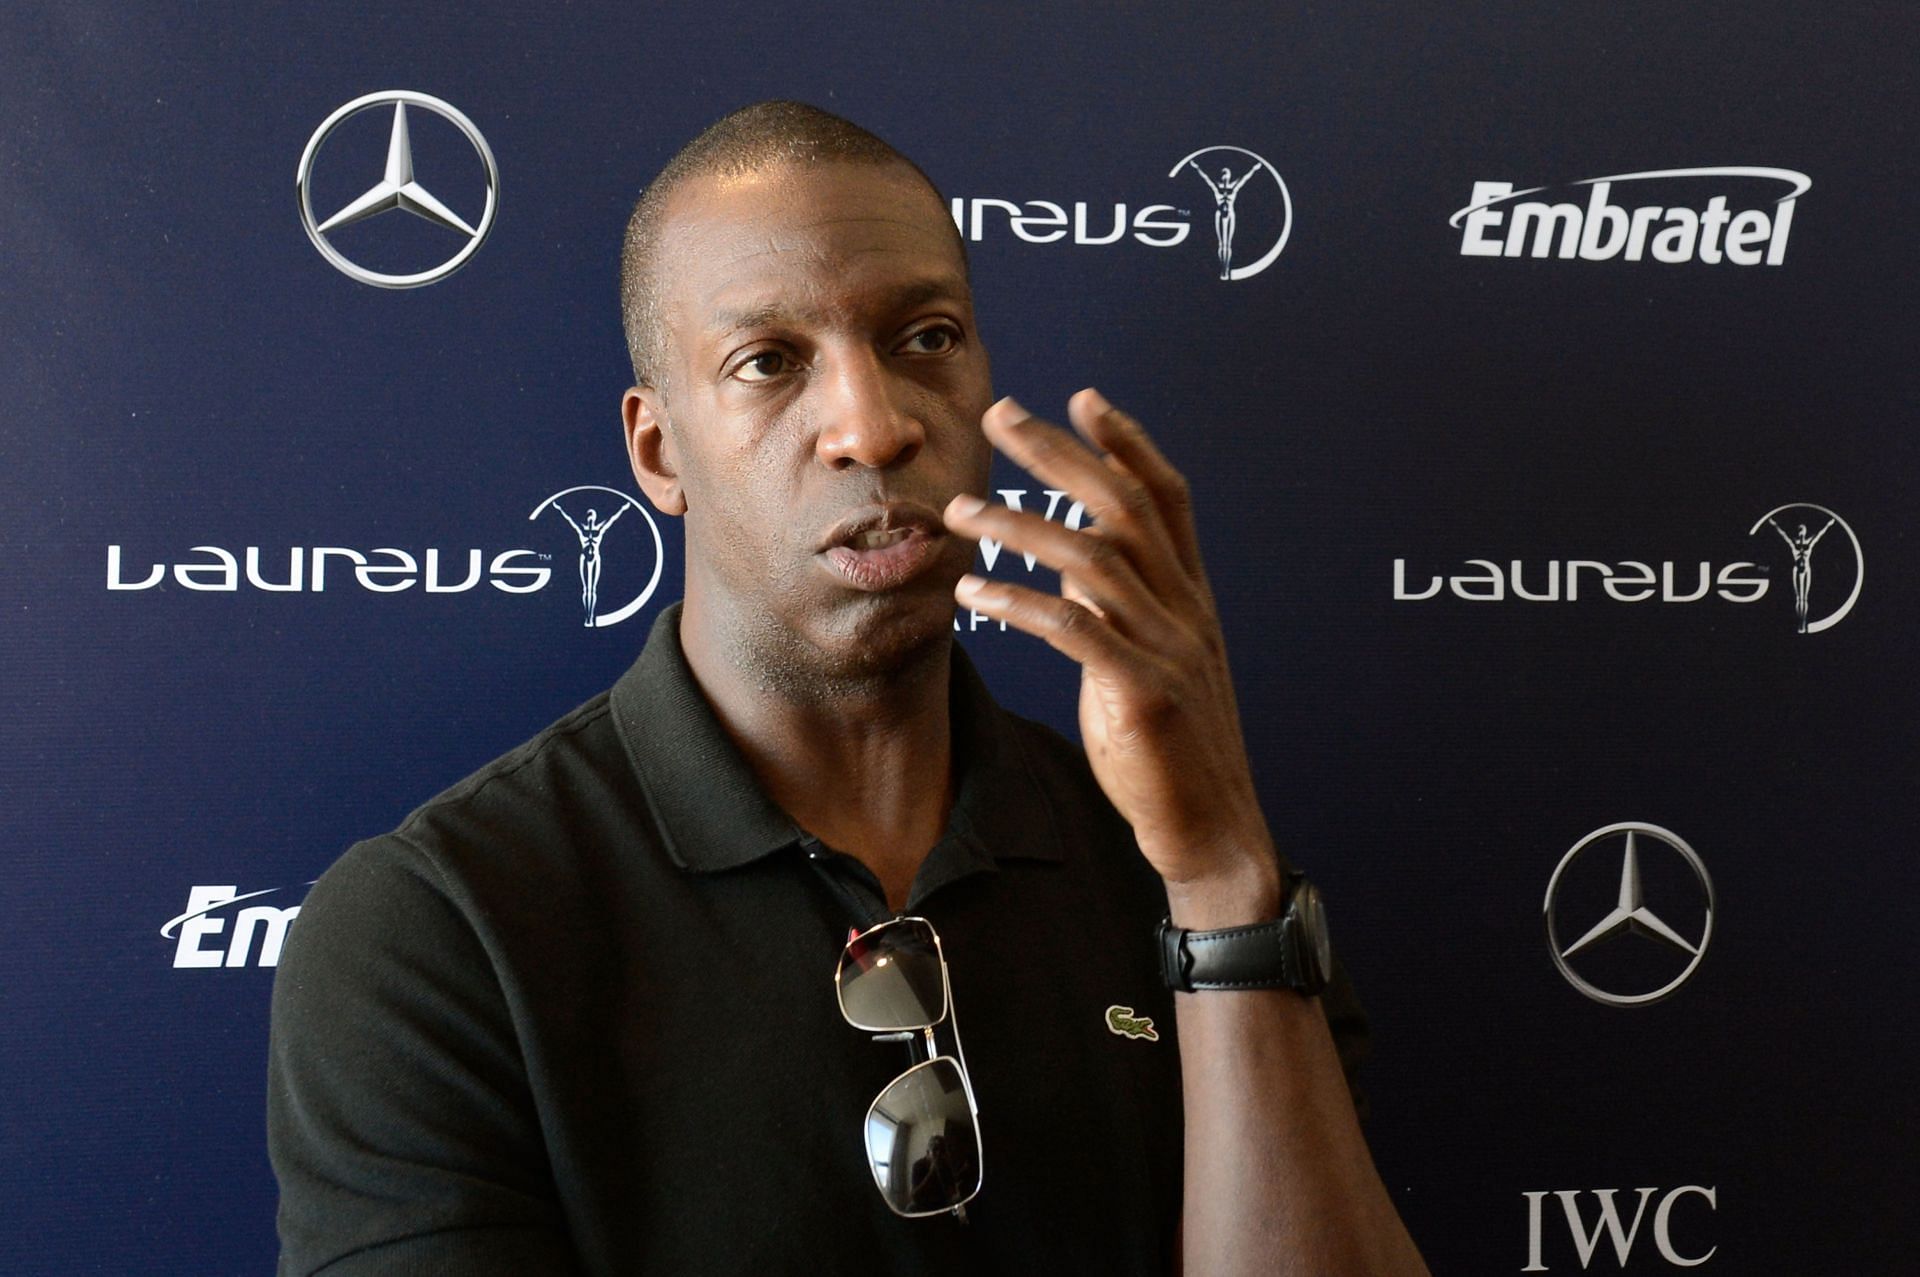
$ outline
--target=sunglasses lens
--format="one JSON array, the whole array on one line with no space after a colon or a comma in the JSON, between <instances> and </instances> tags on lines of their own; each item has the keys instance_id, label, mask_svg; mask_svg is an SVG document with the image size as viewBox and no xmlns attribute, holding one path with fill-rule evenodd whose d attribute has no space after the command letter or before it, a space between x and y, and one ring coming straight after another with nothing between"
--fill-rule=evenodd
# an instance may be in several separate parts
<instances>
[{"instance_id":1,"label":"sunglasses lens","mask_svg":"<svg viewBox=\"0 0 1920 1277\"><path fill-rule=\"evenodd\" d=\"M841 1007L847 1020L856 1027L874 1032L897 1032L930 1027L945 1017L946 1009L940 958L930 926L916 919L884 924L850 942L842 955L837 981Z\"/></svg>"},{"instance_id":2,"label":"sunglasses lens","mask_svg":"<svg viewBox=\"0 0 1920 1277\"><path fill-rule=\"evenodd\" d=\"M912 1068L883 1091L868 1115L866 1133L870 1163L878 1187L893 1210L904 1215L935 1213L963 1204L978 1191L980 1180L979 1134L956 1062L944 1055Z\"/></svg>"}]
</instances>

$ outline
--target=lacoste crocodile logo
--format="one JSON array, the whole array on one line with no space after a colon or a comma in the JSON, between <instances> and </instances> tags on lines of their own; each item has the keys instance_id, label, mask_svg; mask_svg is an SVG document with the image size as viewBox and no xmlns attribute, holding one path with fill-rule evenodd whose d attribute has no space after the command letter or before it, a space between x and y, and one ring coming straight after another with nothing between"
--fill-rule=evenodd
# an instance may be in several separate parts
<instances>
[{"instance_id":1,"label":"lacoste crocodile logo","mask_svg":"<svg viewBox=\"0 0 1920 1277\"><path fill-rule=\"evenodd\" d=\"M1143 1038L1150 1041L1159 1041L1159 1036L1150 1017L1135 1017L1132 1006L1113 1005L1109 1007L1105 1014L1107 1026L1112 1033L1130 1038Z\"/></svg>"}]
</instances>

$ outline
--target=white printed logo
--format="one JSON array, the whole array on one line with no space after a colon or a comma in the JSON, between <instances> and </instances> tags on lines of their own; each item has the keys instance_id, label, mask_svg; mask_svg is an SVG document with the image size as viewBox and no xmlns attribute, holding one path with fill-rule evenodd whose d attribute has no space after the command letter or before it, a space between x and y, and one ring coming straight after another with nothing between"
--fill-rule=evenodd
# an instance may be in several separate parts
<instances>
[{"instance_id":1,"label":"white printed logo","mask_svg":"<svg viewBox=\"0 0 1920 1277\"><path fill-rule=\"evenodd\" d=\"M1085 503L1068 500L1068 494L1062 490L1046 489L1041 492L1046 504L1038 511L1046 520L1059 522L1069 530L1078 530L1084 525ZM1034 553L1024 553L1017 559L1003 559L1004 545L993 538L982 538L979 543L980 573L991 574L1003 563L1022 563L1027 574L1031 574L1039 564ZM970 608L966 613L957 614L953 627L955 631L977 632L984 626L1003 632L1008 630L1007 623ZM1000 489L997 494L1008 509L1018 512L1025 511L1029 489Z\"/></svg>"},{"instance_id":2,"label":"white printed logo","mask_svg":"<svg viewBox=\"0 0 1920 1277\"><path fill-rule=\"evenodd\" d=\"M1711 879L1699 855L1678 835L1658 826L1639 822L1621 822L1590 832L1565 853L1549 879L1543 909L1550 958L1563 977L1582 994L1603 1004L1619 1007L1645 1006L1670 996L1695 974L1707 951L1713 932L1715 898ZM1603 987L1575 970L1574 958L1596 947L1604 947L1626 937L1635 937L1663 956L1664 968L1655 987L1622 991ZM1584 918L1575 922L1577 937L1569 942L1561 925L1561 896L1571 872L1589 851L1603 850L1609 861L1617 846L1620 866L1614 906L1589 925ZM1694 887L1695 900L1672 898L1657 912L1647 903L1639 853L1643 842L1657 853L1682 862Z\"/></svg>"},{"instance_id":3,"label":"white printed logo","mask_svg":"<svg viewBox=\"0 0 1920 1277\"><path fill-rule=\"evenodd\" d=\"M421 557L400 548L382 547L364 551L340 546L296 546L274 552L272 563L264 563L262 546L245 546L240 554L216 545L195 545L187 552L201 559L153 563L129 578L122 545L107 546L107 590L112 591L143 591L163 586L169 576L179 587L196 592L237 592L243 587L270 593L325 593L330 563L335 564L335 580L355 582L366 591L381 594L399 593L420 585L426 594L464 593L474 589L484 580L506 594L536 593L548 584L552 570L526 562L541 557L531 549L510 549L488 557L480 548L467 549L463 565L458 550L444 557L440 548L428 548Z\"/></svg>"},{"instance_id":4,"label":"white printed logo","mask_svg":"<svg viewBox=\"0 0 1920 1277\"><path fill-rule=\"evenodd\" d=\"M1257 153L1234 145L1212 145L1195 150L1175 163L1166 176L1170 179L1198 177L1208 192L1215 266L1221 281L1242 281L1262 273L1275 262L1290 238L1294 214L1290 194L1276 167ZM1193 232L1193 211L1164 203L1151 203L1132 210L1126 202L1075 201L1070 206L1050 200L1015 201L1001 198L956 196L951 199L951 214L963 238L978 243L1000 226L1029 244L1068 243L1078 246L1105 246L1128 240L1150 248L1172 248L1185 242ZM1242 230L1250 220L1262 246L1245 264L1233 264L1245 256Z\"/></svg>"},{"instance_id":5,"label":"white printed logo","mask_svg":"<svg viewBox=\"0 0 1920 1277\"><path fill-rule=\"evenodd\" d=\"M1395 601L1424 601L1446 594L1469 603L1499 603L1509 599L1531 603L1581 602L1583 586L1588 599L1632 603L1656 600L1669 604L1688 604L1712 598L1739 605L1758 602L1768 594L1772 583L1762 564L1741 559L1715 567L1711 560L1604 561L1557 558L1546 560L1471 558L1463 561L1466 570L1444 574L1410 570L1406 558L1393 560L1392 596ZM1791 555L1794 605L1800 633L1818 633L1834 627L1852 611L1860 597L1864 576L1864 556L1858 536L1844 518L1824 506L1791 502L1767 512L1749 528L1749 537L1771 527ZM1814 553L1835 527L1844 535L1824 541L1829 548L1838 540L1843 550L1825 552L1817 589L1813 571ZM1827 609L1815 618L1815 608Z\"/></svg>"},{"instance_id":6,"label":"white printed logo","mask_svg":"<svg viewBox=\"0 0 1920 1277\"><path fill-rule=\"evenodd\" d=\"M1224 281L1243 280L1259 274L1273 264L1285 246L1292 230L1293 213L1290 194L1278 171L1264 158L1241 147L1220 145L1199 149L1175 164L1168 177L1176 177L1189 166L1207 186L1214 202L1213 222L1218 252L1219 278ZM1272 245L1252 263L1237 267L1232 266L1234 236L1237 226L1236 203L1246 185L1262 173L1270 177L1277 190L1283 215L1278 233ZM1217 165L1217 172L1210 176L1208 170ZM1236 176L1236 166L1245 169Z\"/></svg>"},{"instance_id":7,"label":"white printed logo","mask_svg":"<svg viewBox=\"0 0 1920 1277\"><path fill-rule=\"evenodd\" d=\"M584 626L592 628L615 625L638 612L658 588L664 566L664 550L659 527L639 500L613 489L586 484L557 492L538 504L529 516L529 521L552 509L573 529L579 543L578 567ZM652 570L645 586L627 603L609 612L600 612L598 593L604 566L602 543L609 528L630 510L638 512L651 534ZM561 503L565 497L581 512L577 517ZM612 511L602 516L601 506Z\"/></svg>"},{"instance_id":8,"label":"white printed logo","mask_svg":"<svg viewBox=\"0 0 1920 1277\"><path fill-rule=\"evenodd\" d=\"M1604 1237L1609 1241L1619 1267L1625 1269L1641 1229L1649 1201L1662 1190L1653 1186L1632 1190L1637 1198L1630 1221L1622 1221L1616 1189L1536 1191L1523 1192L1528 1204L1528 1263L1520 1272L1546 1272L1543 1205L1548 1196L1558 1197L1581 1270L1586 1272ZM1696 1255L1683 1254L1674 1241L1672 1218L1677 1204L1690 1196L1704 1200L1707 1212L1717 1211L1717 1190L1715 1186L1683 1185L1661 1195L1653 1214L1650 1230L1657 1253L1670 1265L1689 1268L1703 1264L1717 1252L1717 1244ZM1591 1230L1584 1221L1580 1198L1591 1195L1598 1203Z\"/></svg>"},{"instance_id":9,"label":"white printed logo","mask_svg":"<svg viewBox=\"0 0 1920 1277\"><path fill-rule=\"evenodd\" d=\"M1857 536L1843 518L1827 508L1809 503L1791 503L1777 507L1762 516L1748 532L1752 535L1769 525L1779 535L1792 557L1792 581L1799 634L1820 633L1834 626L1852 610L1860 595L1864 577L1864 555ZM1836 525L1843 531L1853 558L1852 584L1843 601L1818 620L1809 620L1812 591L1812 555L1817 545Z\"/></svg>"},{"instance_id":10,"label":"white printed logo","mask_svg":"<svg viewBox=\"0 0 1920 1277\"><path fill-rule=\"evenodd\" d=\"M1469 204L1450 215L1448 225L1462 232L1460 254L1470 256L1640 261L1744 265L1783 265L1797 199L1811 188L1810 177L1794 170L1766 167L1724 166L1635 172L1581 180L1567 185L1589 188L1584 203L1522 200L1552 187L1538 186L1518 190L1508 181L1475 181ZM1789 192L1759 206L1730 211L1728 195L1714 193L1702 204L1698 195L1703 183L1751 182L1786 183ZM1644 189L1657 200L1630 208L1613 202L1616 186L1622 200ZM1671 204L1656 198L1663 193L1674 197ZM1647 189L1629 184L1659 183Z\"/></svg>"},{"instance_id":11,"label":"white printed logo","mask_svg":"<svg viewBox=\"0 0 1920 1277\"><path fill-rule=\"evenodd\" d=\"M174 968L276 967L290 926L301 910L298 904L282 907L255 905L231 913L229 907L290 888L271 888L237 895L235 885L204 885L191 887L185 911L162 926L160 936L175 941Z\"/></svg>"},{"instance_id":12,"label":"white printed logo","mask_svg":"<svg viewBox=\"0 0 1920 1277\"><path fill-rule=\"evenodd\" d=\"M532 595L547 589L555 575L551 554L522 546L489 553L480 548L446 551L434 546L418 552L391 546L363 549L334 545L298 546L270 550L254 544L236 549L208 544L190 546L186 556L172 563L130 556L121 544L106 546L106 588L113 592L139 592L175 586L196 593L264 592L274 594L322 594L355 585L372 594L391 595L416 589L427 595L466 594L485 584L509 595ZM577 546L579 597L584 627L602 628L618 624L640 611L657 590L663 573L664 551L659 527L638 500L614 489L582 484L553 494L534 507L528 521L552 511L572 529ZM616 607L605 606L601 590L608 572L607 532L633 509L639 518L626 520L625 528L647 527L646 561L634 554L624 531L614 538L621 543L612 574L614 589L634 592Z\"/></svg>"},{"instance_id":13,"label":"white printed logo","mask_svg":"<svg viewBox=\"0 0 1920 1277\"><path fill-rule=\"evenodd\" d=\"M326 118L311 136L300 158L296 178L301 223L318 251L332 266L359 282L390 289L412 288L438 282L464 266L480 248L496 219L499 172L489 145L467 116L443 100L413 91L393 90L369 94L345 104ZM393 106L384 174L360 195L321 221L313 210L310 187L314 161L327 138L351 116L389 104ZM460 235L464 243L450 257L422 271L400 274L374 271L353 261L335 247L327 236L345 226L392 211L403 211ZM466 137L484 167L485 203L477 224L470 224L416 179L407 109L410 105L448 121Z\"/></svg>"}]
</instances>

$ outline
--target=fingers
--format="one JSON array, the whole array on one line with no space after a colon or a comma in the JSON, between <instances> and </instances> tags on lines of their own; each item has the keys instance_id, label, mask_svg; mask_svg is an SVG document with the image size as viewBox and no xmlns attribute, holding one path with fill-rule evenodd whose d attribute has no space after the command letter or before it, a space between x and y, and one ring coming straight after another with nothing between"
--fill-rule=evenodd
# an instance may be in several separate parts
<instances>
[{"instance_id":1,"label":"fingers","mask_svg":"<svg viewBox=\"0 0 1920 1277\"><path fill-rule=\"evenodd\" d=\"M1066 528L1038 515L987 504L968 494L951 500L944 519L952 529L970 538L991 538L1016 554L1030 554L1062 575L1063 592L1069 601L1090 607L1096 615L1107 619L1123 634L1150 647L1162 646L1177 636L1178 624L1166 605L1143 580L1132 559L1112 536Z\"/></svg>"},{"instance_id":2,"label":"fingers","mask_svg":"<svg viewBox=\"0 0 1920 1277\"><path fill-rule=\"evenodd\" d=\"M1028 414L1015 400L1005 398L988 410L982 422L990 441L1024 469L1083 503L1094 520L1098 536L1113 538L1128 552L1141 577L1158 596L1177 606L1192 594L1193 577L1164 519L1163 500L1130 467L1125 456L1110 449L1104 461L1072 433ZM1134 456L1143 456L1132 439L1122 441ZM1112 437L1118 440L1121 427L1115 422ZM1161 469L1178 477L1161 458ZM1146 438L1135 428L1138 440ZM1095 437L1096 446L1107 447Z\"/></svg>"},{"instance_id":3,"label":"fingers","mask_svg":"<svg viewBox=\"0 0 1920 1277\"><path fill-rule=\"evenodd\" d=\"M1069 401L1069 416L1076 429L1137 477L1153 498L1157 510L1184 569L1196 579L1203 575L1189 489L1183 475L1169 463L1136 418L1112 406L1098 390L1090 387L1075 394Z\"/></svg>"},{"instance_id":4,"label":"fingers","mask_svg":"<svg viewBox=\"0 0 1920 1277\"><path fill-rule=\"evenodd\" d=\"M1039 638L1090 671L1111 673L1144 665L1144 652L1087 607L1066 598L967 574L958 581L954 596L963 605Z\"/></svg>"}]
</instances>

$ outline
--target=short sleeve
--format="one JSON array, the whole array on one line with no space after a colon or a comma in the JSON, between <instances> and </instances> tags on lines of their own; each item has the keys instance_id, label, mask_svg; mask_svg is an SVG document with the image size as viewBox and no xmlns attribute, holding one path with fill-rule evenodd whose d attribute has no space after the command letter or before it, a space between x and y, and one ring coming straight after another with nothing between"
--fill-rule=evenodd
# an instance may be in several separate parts
<instances>
[{"instance_id":1,"label":"short sleeve","mask_svg":"<svg viewBox=\"0 0 1920 1277\"><path fill-rule=\"evenodd\" d=\"M511 1017L487 951L424 854L397 834L356 845L314 885L288 938L273 991L269 1054L268 1145L280 1192L281 1277L399 1273L533 1276L576 1272Z\"/></svg>"}]
</instances>

